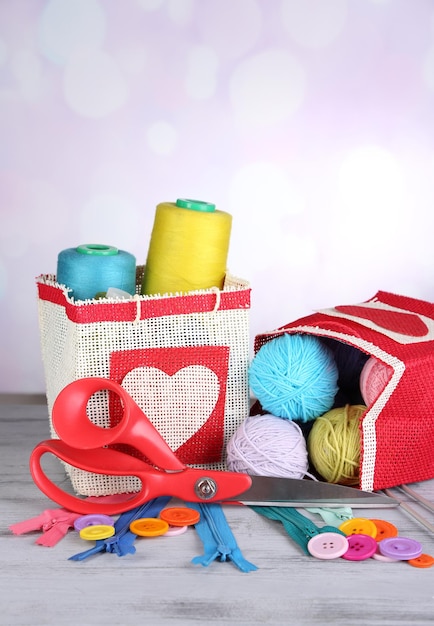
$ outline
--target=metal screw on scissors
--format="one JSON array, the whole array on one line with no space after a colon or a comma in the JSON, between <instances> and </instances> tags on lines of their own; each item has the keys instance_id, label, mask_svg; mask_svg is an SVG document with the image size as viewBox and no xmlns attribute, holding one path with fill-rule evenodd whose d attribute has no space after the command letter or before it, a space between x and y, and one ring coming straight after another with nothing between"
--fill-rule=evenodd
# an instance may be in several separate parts
<instances>
[{"instance_id":1,"label":"metal screw on scissors","mask_svg":"<svg viewBox=\"0 0 434 626\"><path fill-rule=\"evenodd\" d=\"M199 499L204 500L209 500L215 496L217 492L217 485L215 481L210 478L206 477L198 480L195 486L195 492Z\"/></svg>"}]
</instances>

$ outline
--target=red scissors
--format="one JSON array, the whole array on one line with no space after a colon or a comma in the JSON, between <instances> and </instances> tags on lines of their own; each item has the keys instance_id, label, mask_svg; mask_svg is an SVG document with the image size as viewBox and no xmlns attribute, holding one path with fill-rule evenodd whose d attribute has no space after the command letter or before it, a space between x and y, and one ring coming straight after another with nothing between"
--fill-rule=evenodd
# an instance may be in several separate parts
<instances>
[{"instance_id":1,"label":"red scissors","mask_svg":"<svg viewBox=\"0 0 434 626\"><path fill-rule=\"evenodd\" d=\"M80 379L69 384L59 393L53 405L52 422L59 439L44 440L37 445L30 456L30 470L34 481L43 493L55 502L72 511L84 514L94 513L97 506L100 513L116 514L131 509L159 496L176 496L188 502L209 502L224 501L248 490L252 481L250 476L239 473L207 470L187 467L181 462L143 412L124 388L113 380L96 377ZM141 489L128 500L117 503L95 504L65 492L47 477L41 466L41 457L49 452L68 464L89 472L115 476L136 476L141 482ZM103 390L108 390L118 395L123 405L123 414L119 423L111 428L104 428L92 423L86 412L88 402L93 394ZM114 444L129 444L149 459L150 463L124 452L106 447Z\"/></svg>"},{"instance_id":2,"label":"red scissors","mask_svg":"<svg viewBox=\"0 0 434 626\"><path fill-rule=\"evenodd\" d=\"M37 445L30 456L30 471L35 482L42 492L55 502L71 511L84 514L98 512L112 514L130 510L160 496L174 496L189 502L236 502L245 504L304 507L309 506L347 506L373 508L397 506L397 501L384 495L366 492L350 487L309 480L263 476L255 476L239 473L191 468L181 462L139 407L123 387L114 381L98 377L80 379L69 384L59 393L53 405L52 422L59 439L44 440ZM136 476L141 482L141 490L122 502L97 504L67 493L49 479L41 467L41 457L48 452L70 465L92 473L116 476ZM111 391L119 396L123 409L123 414L119 423L112 428L104 428L92 423L87 414L87 404L92 395L103 390ZM147 460L109 447L116 444L125 444L132 446L144 456Z\"/></svg>"}]
</instances>

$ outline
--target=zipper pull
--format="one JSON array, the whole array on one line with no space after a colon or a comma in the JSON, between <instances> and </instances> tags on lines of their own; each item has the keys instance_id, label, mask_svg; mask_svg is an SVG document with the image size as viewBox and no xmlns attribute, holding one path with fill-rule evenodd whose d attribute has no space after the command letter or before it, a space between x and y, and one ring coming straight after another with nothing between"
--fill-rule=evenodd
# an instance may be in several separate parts
<instances>
[{"instance_id":1,"label":"zipper pull","mask_svg":"<svg viewBox=\"0 0 434 626\"><path fill-rule=\"evenodd\" d=\"M167 505L171 498L170 496L164 496L152 500L128 512L122 514L115 525L116 535L105 540L107 552L115 553L119 556L124 556L127 554L133 554L137 551L133 544L137 536L129 529L131 522L142 517L157 517L162 509Z\"/></svg>"},{"instance_id":2,"label":"zipper pull","mask_svg":"<svg viewBox=\"0 0 434 626\"><path fill-rule=\"evenodd\" d=\"M245 559L242 554L225 516L221 505L217 503L188 503L188 507L192 508L200 513L200 520L195 524L195 528L204 546L204 554L193 558L192 563L207 566L213 561L218 559L222 562L231 561L243 572L247 572L257 570L256 566Z\"/></svg>"},{"instance_id":3,"label":"zipper pull","mask_svg":"<svg viewBox=\"0 0 434 626\"><path fill-rule=\"evenodd\" d=\"M129 511L122 513L115 523L115 535L107 539L97 540L94 547L82 552L69 557L69 560L80 561L94 554L106 552L117 554L119 556L124 556L127 554L133 554L137 551L133 544L137 536L129 530L130 523L136 519L145 516L156 516L172 497L159 497Z\"/></svg>"},{"instance_id":4,"label":"zipper pull","mask_svg":"<svg viewBox=\"0 0 434 626\"><path fill-rule=\"evenodd\" d=\"M46 509L40 515L9 526L9 528L16 536L37 530L43 530L43 535L38 538L35 543L41 545L48 547L52 547L58 543L66 534L69 528L74 526L74 521L81 515L62 508L56 509Z\"/></svg>"},{"instance_id":5,"label":"zipper pull","mask_svg":"<svg viewBox=\"0 0 434 626\"><path fill-rule=\"evenodd\" d=\"M342 522L353 518L354 516L351 507L333 508L323 507L315 508L310 507L305 509L307 511L313 513L319 514L325 523L331 526L339 527Z\"/></svg>"}]
</instances>

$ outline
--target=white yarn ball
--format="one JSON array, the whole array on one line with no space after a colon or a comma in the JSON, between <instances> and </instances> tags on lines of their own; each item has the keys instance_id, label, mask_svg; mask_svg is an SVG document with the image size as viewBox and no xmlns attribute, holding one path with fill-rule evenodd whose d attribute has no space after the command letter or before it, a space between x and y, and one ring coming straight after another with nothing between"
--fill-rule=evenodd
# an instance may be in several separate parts
<instances>
[{"instance_id":1,"label":"white yarn ball","mask_svg":"<svg viewBox=\"0 0 434 626\"><path fill-rule=\"evenodd\" d=\"M308 468L308 456L306 442L298 423L268 414L247 417L238 428L227 444L227 464L230 471L252 475L294 478L302 478L306 475Z\"/></svg>"}]
</instances>

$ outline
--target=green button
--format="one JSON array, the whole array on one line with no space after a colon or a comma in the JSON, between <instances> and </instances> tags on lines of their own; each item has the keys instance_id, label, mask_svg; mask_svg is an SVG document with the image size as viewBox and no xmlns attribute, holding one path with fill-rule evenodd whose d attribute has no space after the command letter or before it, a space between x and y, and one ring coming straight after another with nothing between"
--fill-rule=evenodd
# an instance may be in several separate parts
<instances>
[{"instance_id":1,"label":"green button","mask_svg":"<svg viewBox=\"0 0 434 626\"><path fill-rule=\"evenodd\" d=\"M183 208L186 208L192 210L204 212L211 212L215 211L215 205L213 204L197 200L189 199L177 199L176 206Z\"/></svg>"}]
</instances>

